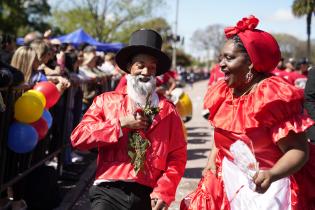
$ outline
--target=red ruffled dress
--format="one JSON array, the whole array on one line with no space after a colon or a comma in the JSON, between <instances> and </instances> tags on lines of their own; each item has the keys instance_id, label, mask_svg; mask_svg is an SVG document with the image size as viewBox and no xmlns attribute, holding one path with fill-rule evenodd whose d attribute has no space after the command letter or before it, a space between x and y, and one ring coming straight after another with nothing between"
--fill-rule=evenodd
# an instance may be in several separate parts
<instances>
[{"instance_id":1,"label":"red ruffled dress","mask_svg":"<svg viewBox=\"0 0 315 210\"><path fill-rule=\"evenodd\" d=\"M276 144L278 140L288 135L289 131L293 131L297 133L305 131L310 126L314 123L303 110L303 95L301 91L285 82L282 78L272 76L262 81L247 95L236 98L233 97L232 91L224 81L220 81L214 85L210 86L205 97L205 107L209 109L210 113L209 121L214 127L214 138L215 144L218 150L216 161L218 176L214 176L210 171L201 181L196 191L189 196L190 200L190 206L185 209L193 210L201 209L208 210L230 210L230 203L225 191L222 176L222 160L225 157L232 161L233 158L230 152L230 145L239 139L244 141L253 152L259 164L260 169L268 169L272 167L282 155L282 153ZM306 165L298 172L289 178L291 191L290 196L291 210L302 210L315 209L315 149L314 145L310 145L310 158ZM231 177L232 180L238 177Z\"/></svg>"}]
</instances>

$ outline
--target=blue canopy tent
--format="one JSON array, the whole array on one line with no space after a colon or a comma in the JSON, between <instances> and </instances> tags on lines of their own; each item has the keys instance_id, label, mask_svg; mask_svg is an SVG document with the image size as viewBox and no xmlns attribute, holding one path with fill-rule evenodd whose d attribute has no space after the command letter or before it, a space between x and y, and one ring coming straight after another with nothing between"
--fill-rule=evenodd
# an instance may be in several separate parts
<instances>
[{"instance_id":1,"label":"blue canopy tent","mask_svg":"<svg viewBox=\"0 0 315 210\"><path fill-rule=\"evenodd\" d=\"M20 37L16 39L16 43L19 47L20 46L24 45L24 38L22 37Z\"/></svg>"},{"instance_id":2,"label":"blue canopy tent","mask_svg":"<svg viewBox=\"0 0 315 210\"><path fill-rule=\"evenodd\" d=\"M89 35L81 28L69 34L57 37L56 38L60 40L63 43L70 43L77 46L82 43L88 43L95 46L100 43L95 40ZM17 37L16 43L19 45L23 45L24 43L24 38L22 37L18 38Z\"/></svg>"},{"instance_id":3,"label":"blue canopy tent","mask_svg":"<svg viewBox=\"0 0 315 210\"><path fill-rule=\"evenodd\" d=\"M97 47L97 50L107 52L117 52L126 45L123 44L121 43L101 43L95 47Z\"/></svg>"},{"instance_id":4,"label":"blue canopy tent","mask_svg":"<svg viewBox=\"0 0 315 210\"><path fill-rule=\"evenodd\" d=\"M88 43L88 44L96 46L96 47L98 51L111 52L116 52L125 46L121 43L105 43L99 42L94 39L81 28L69 34L58 37L55 38L59 39L62 43L70 43L76 46L80 45L82 43Z\"/></svg>"}]
</instances>

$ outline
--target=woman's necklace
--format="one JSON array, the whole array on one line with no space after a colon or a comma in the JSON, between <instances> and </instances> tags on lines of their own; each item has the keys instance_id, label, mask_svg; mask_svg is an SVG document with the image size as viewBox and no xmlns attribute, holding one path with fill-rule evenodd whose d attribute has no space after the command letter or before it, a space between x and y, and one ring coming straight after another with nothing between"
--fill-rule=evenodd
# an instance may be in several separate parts
<instances>
[{"instance_id":1,"label":"woman's necklace","mask_svg":"<svg viewBox=\"0 0 315 210\"><path fill-rule=\"evenodd\" d=\"M236 98L235 97L235 95L237 99L238 98L242 96L246 95L250 92L251 92L252 89L257 86L258 83L264 78L266 77L263 75L259 76L259 74L257 77L252 80L252 84L246 89L248 90L245 90L242 94L238 95L234 93L234 91L235 89L232 90L232 99Z\"/></svg>"},{"instance_id":2,"label":"woman's necklace","mask_svg":"<svg viewBox=\"0 0 315 210\"><path fill-rule=\"evenodd\" d=\"M231 92L232 96L232 112L233 120L236 120L234 119L238 117L237 116L240 100L236 100L249 93L255 88L256 88L260 81L261 81L265 78L267 78L264 75L256 77L252 80L252 83L242 94L238 95L235 98L234 90L233 88ZM246 97L245 99L247 100Z\"/></svg>"},{"instance_id":3,"label":"woman's necklace","mask_svg":"<svg viewBox=\"0 0 315 210\"><path fill-rule=\"evenodd\" d=\"M253 83L246 91L244 91L240 96L239 94L236 98L233 92L233 89L232 92L232 112L233 120L235 120L234 118L238 117L237 116L238 111L237 111L239 107L239 103L240 101L236 99L240 99L243 96L249 93L253 88L257 86L258 83L254 82Z\"/></svg>"},{"instance_id":4,"label":"woman's necklace","mask_svg":"<svg viewBox=\"0 0 315 210\"><path fill-rule=\"evenodd\" d=\"M253 88L257 86L258 83L253 83L248 89L241 94L239 95L235 95L233 89L232 92L232 100L235 100L233 99L238 98L248 94Z\"/></svg>"},{"instance_id":5,"label":"woman's necklace","mask_svg":"<svg viewBox=\"0 0 315 210\"><path fill-rule=\"evenodd\" d=\"M252 89L257 86L258 83L253 83L247 90L237 97L240 97L246 95L250 92L251 92Z\"/></svg>"}]
</instances>

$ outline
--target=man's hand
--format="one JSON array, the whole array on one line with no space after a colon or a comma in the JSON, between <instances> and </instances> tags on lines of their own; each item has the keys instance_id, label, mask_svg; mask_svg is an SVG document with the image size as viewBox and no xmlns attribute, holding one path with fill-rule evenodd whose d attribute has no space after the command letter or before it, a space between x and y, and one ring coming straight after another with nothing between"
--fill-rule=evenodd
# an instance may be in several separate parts
<instances>
[{"instance_id":1,"label":"man's hand","mask_svg":"<svg viewBox=\"0 0 315 210\"><path fill-rule=\"evenodd\" d=\"M161 199L156 198L152 198L151 200L151 204L152 210L167 210L168 208L167 204Z\"/></svg>"},{"instance_id":2,"label":"man's hand","mask_svg":"<svg viewBox=\"0 0 315 210\"><path fill-rule=\"evenodd\" d=\"M165 93L166 96L170 97L172 95L171 92L173 91L166 90Z\"/></svg>"},{"instance_id":3,"label":"man's hand","mask_svg":"<svg viewBox=\"0 0 315 210\"><path fill-rule=\"evenodd\" d=\"M138 113L135 115L130 115L123 117L119 118L121 126L123 129L124 127L132 129L147 129L149 125L149 122L147 118L143 116Z\"/></svg>"},{"instance_id":4,"label":"man's hand","mask_svg":"<svg viewBox=\"0 0 315 210\"><path fill-rule=\"evenodd\" d=\"M161 87L157 87L155 91L157 91L155 92L161 95L165 95L166 91L165 88Z\"/></svg>"}]
</instances>

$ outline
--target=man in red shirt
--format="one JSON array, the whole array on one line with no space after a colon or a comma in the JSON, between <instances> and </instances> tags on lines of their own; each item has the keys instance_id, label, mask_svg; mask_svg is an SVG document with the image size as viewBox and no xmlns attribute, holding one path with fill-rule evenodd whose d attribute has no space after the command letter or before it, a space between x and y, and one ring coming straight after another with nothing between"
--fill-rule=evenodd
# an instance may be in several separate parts
<instances>
[{"instance_id":1,"label":"man in red shirt","mask_svg":"<svg viewBox=\"0 0 315 210\"><path fill-rule=\"evenodd\" d=\"M306 58L302 58L302 59L298 61L296 70L293 75L294 75L294 85L299 88L302 89L304 89L306 84L308 74L309 64L308 60Z\"/></svg>"},{"instance_id":2,"label":"man in red shirt","mask_svg":"<svg viewBox=\"0 0 315 210\"><path fill-rule=\"evenodd\" d=\"M292 67L293 69L293 63L292 65L289 61L287 64L287 68L286 65L284 62L284 58L281 58L277 66L271 73L275 75L283 78L288 82L291 84L294 84L294 81L291 75L291 72L294 71L294 70L289 67Z\"/></svg>"},{"instance_id":3,"label":"man in red shirt","mask_svg":"<svg viewBox=\"0 0 315 210\"><path fill-rule=\"evenodd\" d=\"M127 85L118 91L104 93L96 97L80 123L74 130L71 136L72 145L76 148L85 150L97 147L99 151L97 164L96 179L90 190L91 205L93 210L122 210L126 209L157 210L166 210L175 197L176 189L180 180L184 173L186 161L186 143L182 127L182 123L174 105L162 96L158 96L155 91L156 76L163 74L169 70L171 62L167 55L161 51L162 39L158 33L152 30L143 29L132 33L128 46L120 50L116 56L116 60L118 67L126 72Z\"/></svg>"}]
</instances>

